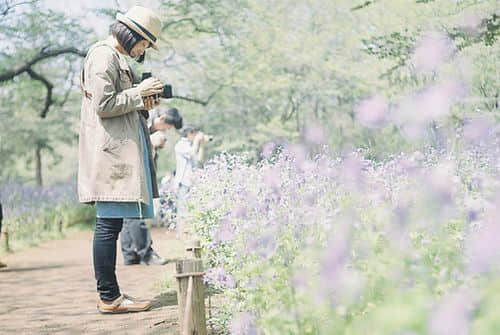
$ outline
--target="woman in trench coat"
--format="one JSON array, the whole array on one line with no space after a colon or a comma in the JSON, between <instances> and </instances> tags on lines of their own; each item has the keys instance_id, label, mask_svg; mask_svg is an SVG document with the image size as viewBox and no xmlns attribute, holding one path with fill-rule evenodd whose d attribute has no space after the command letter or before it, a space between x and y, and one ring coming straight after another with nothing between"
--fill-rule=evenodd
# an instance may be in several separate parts
<instances>
[{"instance_id":1,"label":"woman in trench coat","mask_svg":"<svg viewBox=\"0 0 500 335\"><path fill-rule=\"evenodd\" d=\"M150 47L158 49L156 42L161 30L161 22L158 16L150 9L134 5L126 14L117 14L117 20L110 28L110 36L105 40L96 43L89 50L85 59L81 75L82 100L79 139L78 193L81 203L95 203L97 216L93 244L93 263L99 296L97 307L100 313L118 313L144 311L150 308L150 302L136 299L120 292L115 273L116 259L116 242L125 217L139 219L154 217L152 199L158 196L156 180L145 114L158 103L156 95L162 91L163 84L156 78L148 78L133 88L132 73L127 62L127 58L132 58L140 61L144 59L145 50Z\"/></svg>"}]
</instances>

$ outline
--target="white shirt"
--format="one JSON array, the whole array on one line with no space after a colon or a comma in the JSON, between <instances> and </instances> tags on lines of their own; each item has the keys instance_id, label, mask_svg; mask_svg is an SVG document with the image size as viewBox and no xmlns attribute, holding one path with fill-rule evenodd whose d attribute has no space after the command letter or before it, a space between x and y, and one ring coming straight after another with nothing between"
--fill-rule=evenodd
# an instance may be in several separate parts
<instances>
[{"instance_id":1,"label":"white shirt","mask_svg":"<svg viewBox=\"0 0 500 335\"><path fill-rule=\"evenodd\" d=\"M192 186L192 177L195 167L196 169L197 162L193 152L193 144L186 137L182 137L175 146L176 162L176 172L174 182L175 186L177 187L181 184L188 187Z\"/></svg>"}]
</instances>

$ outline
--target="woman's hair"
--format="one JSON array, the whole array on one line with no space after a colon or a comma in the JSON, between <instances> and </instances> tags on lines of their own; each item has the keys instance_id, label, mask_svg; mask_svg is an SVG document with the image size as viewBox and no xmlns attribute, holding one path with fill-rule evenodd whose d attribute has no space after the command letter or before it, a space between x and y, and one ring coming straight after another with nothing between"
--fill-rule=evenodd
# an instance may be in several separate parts
<instances>
[{"instance_id":1,"label":"woman's hair","mask_svg":"<svg viewBox=\"0 0 500 335\"><path fill-rule=\"evenodd\" d=\"M183 118L181 117L179 112L177 108L172 108L164 112L165 118L165 122L169 124L174 126L177 130L182 128L183 126Z\"/></svg>"},{"instance_id":2,"label":"woman's hair","mask_svg":"<svg viewBox=\"0 0 500 335\"><path fill-rule=\"evenodd\" d=\"M187 125L189 126L184 127L181 132L181 136L183 137L187 137L189 134L198 132L199 130L200 132L200 128L196 126L192 125Z\"/></svg>"},{"instance_id":3,"label":"woman's hair","mask_svg":"<svg viewBox=\"0 0 500 335\"><path fill-rule=\"evenodd\" d=\"M111 25L109 29L109 33L115 37L120 44L126 51L129 55L134 46L139 42L145 39L141 35L129 28L121 22L117 21ZM144 59L145 52L138 61L142 62Z\"/></svg>"}]
</instances>

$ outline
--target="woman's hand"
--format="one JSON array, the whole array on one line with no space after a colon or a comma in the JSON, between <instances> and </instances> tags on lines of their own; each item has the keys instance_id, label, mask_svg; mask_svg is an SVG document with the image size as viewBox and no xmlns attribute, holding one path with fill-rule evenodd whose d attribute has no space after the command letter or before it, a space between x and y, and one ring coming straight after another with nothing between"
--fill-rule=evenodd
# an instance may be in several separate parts
<instances>
[{"instance_id":1,"label":"woman's hand","mask_svg":"<svg viewBox=\"0 0 500 335\"><path fill-rule=\"evenodd\" d=\"M145 97L155 95L161 93L163 89L163 84L159 79L152 77L150 77L141 82L137 87L141 90L140 91L141 96Z\"/></svg>"},{"instance_id":2,"label":"woman's hand","mask_svg":"<svg viewBox=\"0 0 500 335\"><path fill-rule=\"evenodd\" d=\"M194 143L200 146L206 145L204 144L206 143L205 136L206 136L202 131L198 131L193 140L193 144Z\"/></svg>"},{"instance_id":3,"label":"woman's hand","mask_svg":"<svg viewBox=\"0 0 500 335\"><path fill-rule=\"evenodd\" d=\"M144 103L144 109L148 111L152 109L160 103L159 98L158 98L154 96L147 96L142 98Z\"/></svg>"}]
</instances>

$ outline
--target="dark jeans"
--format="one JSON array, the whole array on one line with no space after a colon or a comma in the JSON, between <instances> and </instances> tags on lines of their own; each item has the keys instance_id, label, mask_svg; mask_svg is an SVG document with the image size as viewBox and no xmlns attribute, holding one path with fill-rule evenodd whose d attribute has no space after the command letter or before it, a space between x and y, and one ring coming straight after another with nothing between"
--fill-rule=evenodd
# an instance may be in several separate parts
<instances>
[{"instance_id":1,"label":"dark jeans","mask_svg":"<svg viewBox=\"0 0 500 335\"><path fill-rule=\"evenodd\" d=\"M153 252L151 235L148 227L144 220L132 219L124 219L122 231L120 235L122 253L124 257L124 264L134 264L149 260Z\"/></svg>"},{"instance_id":2,"label":"dark jeans","mask_svg":"<svg viewBox=\"0 0 500 335\"><path fill-rule=\"evenodd\" d=\"M95 277L97 281L97 290L100 296L101 300L111 301L114 300L120 296L120 292L115 271L116 264L117 242L118 236L122 228L123 220L122 218L97 218L93 242L93 258Z\"/></svg>"}]
</instances>

